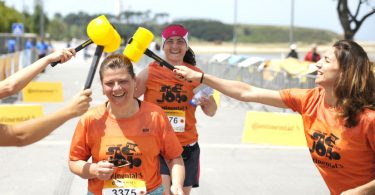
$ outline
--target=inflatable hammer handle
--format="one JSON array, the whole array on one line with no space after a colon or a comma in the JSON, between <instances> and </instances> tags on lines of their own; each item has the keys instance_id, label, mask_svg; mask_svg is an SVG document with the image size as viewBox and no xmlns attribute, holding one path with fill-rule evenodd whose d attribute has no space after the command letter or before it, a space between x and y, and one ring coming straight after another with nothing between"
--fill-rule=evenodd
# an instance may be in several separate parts
<instances>
[{"instance_id":1,"label":"inflatable hammer handle","mask_svg":"<svg viewBox=\"0 0 375 195\"><path fill-rule=\"evenodd\" d=\"M160 63L160 65L164 66L173 71L175 68L175 67L167 62L163 59L156 55L155 53L148 49L145 49L147 50L143 53L145 54L151 58L152 58L158 62Z\"/></svg>"},{"instance_id":2,"label":"inflatable hammer handle","mask_svg":"<svg viewBox=\"0 0 375 195\"><path fill-rule=\"evenodd\" d=\"M92 64L91 64L89 72L87 76L85 84L84 89L89 89L91 86L96 70L101 57L105 46L97 45L94 56L93 57Z\"/></svg>"},{"instance_id":3,"label":"inflatable hammer handle","mask_svg":"<svg viewBox=\"0 0 375 195\"><path fill-rule=\"evenodd\" d=\"M77 52L81 50L89 45L93 43L94 42L90 39L86 41L75 48L75 52ZM51 65L53 67L57 65L59 63L61 63L61 61L57 61L59 62L52 62Z\"/></svg>"},{"instance_id":4,"label":"inflatable hammer handle","mask_svg":"<svg viewBox=\"0 0 375 195\"><path fill-rule=\"evenodd\" d=\"M164 66L173 71L175 69L177 69L175 67L167 62L163 59L156 55L155 53L148 49L145 49L147 50L143 53L145 54L151 58L152 58L158 62L159 62L160 65ZM187 80L188 82L192 82L191 80ZM181 78L183 78L182 76Z\"/></svg>"}]
</instances>

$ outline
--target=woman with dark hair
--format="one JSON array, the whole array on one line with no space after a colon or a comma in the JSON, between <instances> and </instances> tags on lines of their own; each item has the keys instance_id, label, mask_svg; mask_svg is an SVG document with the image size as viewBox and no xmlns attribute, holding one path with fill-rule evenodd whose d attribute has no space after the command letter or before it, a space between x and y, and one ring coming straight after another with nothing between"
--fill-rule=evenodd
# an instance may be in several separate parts
<instances>
[{"instance_id":1,"label":"woman with dark hair","mask_svg":"<svg viewBox=\"0 0 375 195\"><path fill-rule=\"evenodd\" d=\"M302 114L305 135L312 159L333 195L344 194L375 194L375 80L373 70L374 66L361 46L352 41L343 40L335 43L323 56L321 60L316 63L317 69L316 83L318 87L311 89L287 89L278 91L259 88L237 81L224 80L213 76L194 71L183 66L176 66L176 77L196 81L203 79L204 83L233 98L248 102L257 102L282 108L289 108Z\"/></svg>"},{"instance_id":2,"label":"woman with dark hair","mask_svg":"<svg viewBox=\"0 0 375 195\"><path fill-rule=\"evenodd\" d=\"M136 84L135 74L131 63L124 55L116 54L107 57L102 63L99 72L103 93L109 100L90 110L82 117L77 125L71 144L69 166L71 171L83 178L88 179L88 194L102 195L111 194L137 194L162 195L163 191L162 180L159 170L160 165L159 156L163 156L168 164L173 177L172 184L175 194L182 194L182 187L184 176L183 161L181 157L182 148L163 110L159 107L151 103L138 100L134 95ZM87 161L92 157L92 162Z\"/></svg>"},{"instance_id":3,"label":"woman with dark hair","mask_svg":"<svg viewBox=\"0 0 375 195\"><path fill-rule=\"evenodd\" d=\"M187 83L175 78L175 74L167 68L160 65L154 61L137 75L137 90L135 94L138 97L144 94L144 100L158 105L164 109L170 120L170 122L184 150L182 155L184 160L185 170L184 193L189 195L192 187L198 187L199 183L199 163L200 149L198 143L198 134L196 126L196 120L195 115L196 107L188 103L194 95L193 90L200 85L200 82L193 82ZM161 46L167 62L172 65L182 65L195 70L195 71L202 72L196 65L195 56L193 51L188 44L188 32L186 28L181 25L173 24L165 28L162 33L162 42ZM211 95L209 98L203 98L199 105L203 111L208 116L212 116L216 113L217 107L214 99ZM161 172L163 179L163 183L165 190L165 195L170 195L169 188L172 179L167 166L162 157L161 160Z\"/></svg>"}]
</instances>

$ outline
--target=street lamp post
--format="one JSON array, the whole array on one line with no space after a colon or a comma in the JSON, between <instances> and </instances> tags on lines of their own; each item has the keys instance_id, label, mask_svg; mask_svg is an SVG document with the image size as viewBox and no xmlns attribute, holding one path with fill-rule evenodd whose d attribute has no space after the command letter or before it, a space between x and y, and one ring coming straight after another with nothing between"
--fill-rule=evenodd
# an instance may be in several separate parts
<instances>
[{"instance_id":1,"label":"street lamp post","mask_svg":"<svg viewBox=\"0 0 375 195\"><path fill-rule=\"evenodd\" d=\"M294 0L291 0L291 21L290 28L289 37L289 41L290 45L294 43Z\"/></svg>"},{"instance_id":2,"label":"street lamp post","mask_svg":"<svg viewBox=\"0 0 375 195\"><path fill-rule=\"evenodd\" d=\"M116 4L117 10L116 9L117 13L118 22L121 23L121 16L123 9L122 11L122 7L123 3L122 5L122 0L117 0L117 6Z\"/></svg>"},{"instance_id":3,"label":"street lamp post","mask_svg":"<svg viewBox=\"0 0 375 195\"><path fill-rule=\"evenodd\" d=\"M237 53L236 48L237 50L236 46L237 48L237 34L236 30L237 22L237 0L234 0L234 16L233 31L233 54L236 54Z\"/></svg>"},{"instance_id":4,"label":"street lamp post","mask_svg":"<svg viewBox=\"0 0 375 195\"><path fill-rule=\"evenodd\" d=\"M45 35L44 28L44 5L43 0L36 0L35 3L36 6L37 4L40 8L39 26L39 34L41 38L44 38L44 33Z\"/></svg>"}]
</instances>

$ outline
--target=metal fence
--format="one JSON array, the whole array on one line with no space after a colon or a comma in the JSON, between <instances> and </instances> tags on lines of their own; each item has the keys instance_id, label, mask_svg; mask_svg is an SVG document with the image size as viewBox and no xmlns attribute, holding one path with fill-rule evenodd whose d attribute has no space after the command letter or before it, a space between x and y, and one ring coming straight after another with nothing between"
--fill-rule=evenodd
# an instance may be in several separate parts
<instances>
[{"instance_id":1,"label":"metal fence","mask_svg":"<svg viewBox=\"0 0 375 195\"><path fill-rule=\"evenodd\" d=\"M37 53L35 48L31 49L18 51L13 53L5 54L0 55L0 81L3 80L16 72L21 69L29 65L37 59ZM19 93L18 93L14 95L6 98L0 99L0 103L6 102L12 102L18 99L19 97Z\"/></svg>"},{"instance_id":2,"label":"metal fence","mask_svg":"<svg viewBox=\"0 0 375 195\"><path fill-rule=\"evenodd\" d=\"M239 67L235 65L230 65L227 63L210 63L202 61L198 63L198 67L208 74L214 75L220 78L228 79L232 80L236 80L247 83L254 86L268 89L272 89L277 90L289 88L311 88L315 87L315 75L292 75L287 72L282 70L278 71L273 70L265 68L260 68L259 64L254 65L246 67ZM286 112L288 109L281 109L256 103L252 103L240 102L221 94L221 98L225 105L225 106L238 107L236 106L246 107L252 110L263 111L282 112Z\"/></svg>"}]
</instances>

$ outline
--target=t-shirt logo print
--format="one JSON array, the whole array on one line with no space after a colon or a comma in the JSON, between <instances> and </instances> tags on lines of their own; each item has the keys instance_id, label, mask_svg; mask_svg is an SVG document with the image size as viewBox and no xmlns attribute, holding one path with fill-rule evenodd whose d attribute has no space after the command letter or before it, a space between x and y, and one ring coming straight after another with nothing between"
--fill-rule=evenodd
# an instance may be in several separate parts
<instances>
[{"instance_id":1,"label":"t-shirt logo print","mask_svg":"<svg viewBox=\"0 0 375 195\"><path fill-rule=\"evenodd\" d=\"M108 152L106 153L109 157L109 162L113 163L115 167L123 167L127 166L130 168L137 167L141 166L142 162L141 160L142 159L135 157L140 155L136 152L135 148L137 147L137 144L133 143L127 142L125 146L122 147L122 145L112 146L108 148Z\"/></svg>"},{"instance_id":2,"label":"t-shirt logo print","mask_svg":"<svg viewBox=\"0 0 375 195\"><path fill-rule=\"evenodd\" d=\"M309 147L310 153L317 152L315 153L322 157L324 156L331 160L339 160L341 157L339 153L334 151L335 144L336 142L339 138L333 134L328 135L325 133L318 132L314 132L312 136L311 137L314 141L312 146L310 149Z\"/></svg>"},{"instance_id":3,"label":"t-shirt logo print","mask_svg":"<svg viewBox=\"0 0 375 195\"><path fill-rule=\"evenodd\" d=\"M161 99L157 99L157 102L172 102L176 101L179 103L188 101L187 100L187 96L182 94L181 95L183 85L179 84L174 84L176 85L172 87L167 85L163 85L160 90L161 93L162 91L162 95Z\"/></svg>"}]
</instances>

